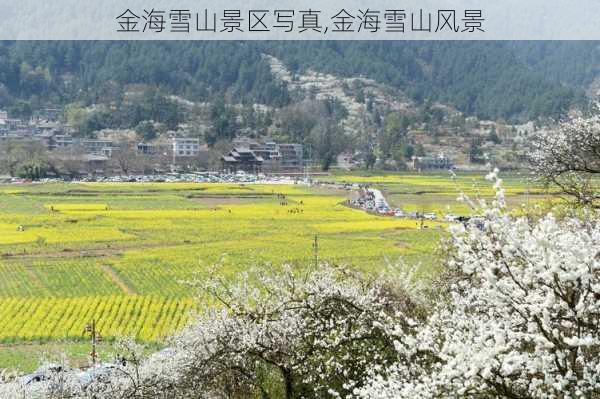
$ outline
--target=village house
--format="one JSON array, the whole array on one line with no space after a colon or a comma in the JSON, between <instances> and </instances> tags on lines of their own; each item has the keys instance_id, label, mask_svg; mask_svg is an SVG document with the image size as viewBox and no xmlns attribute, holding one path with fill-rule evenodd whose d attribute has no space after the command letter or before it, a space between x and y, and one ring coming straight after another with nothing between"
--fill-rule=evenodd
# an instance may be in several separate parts
<instances>
[{"instance_id":1,"label":"village house","mask_svg":"<svg viewBox=\"0 0 600 399\"><path fill-rule=\"evenodd\" d=\"M233 143L235 151L244 150L249 150L257 157L262 158L262 170L267 171L289 171L302 169L303 165L303 146L299 144L278 143L271 140L262 142L246 137L234 139Z\"/></svg>"},{"instance_id":2,"label":"village house","mask_svg":"<svg viewBox=\"0 0 600 399\"><path fill-rule=\"evenodd\" d=\"M158 147L156 145L148 143L142 142L141 142L137 144L137 148L136 148L138 156L139 155L156 155L159 151Z\"/></svg>"},{"instance_id":3,"label":"village house","mask_svg":"<svg viewBox=\"0 0 600 399\"><path fill-rule=\"evenodd\" d=\"M418 171L427 170L449 170L454 168L454 163L447 157L443 154L439 154L438 156L434 156L420 157L413 156L410 165L410 169Z\"/></svg>"},{"instance_id":4,"label":"village house","mask_svg":"<svg viewBox=\"0 0 600 399\"><path fill-rule=\"evenodd\" d=\"M87 154L98 155L104 156L110 158L112 155L113 150L115 146L112 140L90 139L81 140L80 144L84 149Z\"/></svg>"},{"instance_id":5,"label":"village house","mask_svg":"<svg viewBox=\"0 0 600 399\"><path fill-rule=\"evenodd\" d=\"M230 172L242 171L250 173L258 173L262 171L263 158L255 154L252 150L243 148L237 148L227 153L229 154L221 156L222 168Z\"/></svg>"},{"instance_id":6,"label":"village house","mask_svg":"<svg viewBox=\"0 0 600 399\"><path fill-rule=\"evenodd\" d=\"M303 146L299 144L278 144L278 149L280 156L281 166L284 170L295 169L301 169L303 166Z\"/></svg>"},{"instance_id":7,"label":"village house","mask_svg":"<svg viewBox=\"0 0 600 399\"><path fill-rule=\"evenodd\" d=\"M172 144L172 152L174 158L181 157L194 157L198 155L200 151L200 138L173 137L171 142Z\"/></svg>"},{"instance_id":8,"label":"village house","mask_svg":"<svg viewBox=\"0 0 600 399\"><path fill-rule=\"evenodd\" d=\"M51 147L48 149L62 149L67 148L73 145L74 144L73 137L69 135L54 135L52 138L51 143Z\"/></svg>"}]
</instances>

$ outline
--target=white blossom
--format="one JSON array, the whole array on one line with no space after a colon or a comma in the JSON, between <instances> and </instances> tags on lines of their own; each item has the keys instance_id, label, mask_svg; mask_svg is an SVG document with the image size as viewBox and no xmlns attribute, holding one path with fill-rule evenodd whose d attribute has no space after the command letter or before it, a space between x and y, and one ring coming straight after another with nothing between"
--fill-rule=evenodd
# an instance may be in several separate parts
<instances>
[{"instance_id":1,"label":"white blossom","mask_svg":"<svg viewBox=\"0 0 600 399\"><path fill-rule=\"evenodd\" d=\"M502 207L502 192L495 205L484 209L485 221L484 226L458 225L452 229L452 253L448 266L446 299L437 304L436 311L421 328L415 339L415 348L397 347L399 351L428 350L431 354L416 364L398 363L384 372L373 375L369 385L357 390L356 394L365 398L458 398L475 397L536 398L589 398L600 393L600 227L597 221L571 218L560 220L551 214L533 222L525 218L511 218ZM497 179L494 173L490 178Z\"/></svg>"},{"instance_id":2,"label":"white blossom","mask_svg":"<svg viewBox=\"0 0 600 399\"><path fill-rule=\"evenodd\" d=\"M534 172L544 180L556 186L564 193L581 203L598 205L600 194L597 176L600 172L600 104L595 104L593 116L582 116L560 123L556 128L539 130L531 140L532 147L529 156Z\"/></svg>"}]
</instances>

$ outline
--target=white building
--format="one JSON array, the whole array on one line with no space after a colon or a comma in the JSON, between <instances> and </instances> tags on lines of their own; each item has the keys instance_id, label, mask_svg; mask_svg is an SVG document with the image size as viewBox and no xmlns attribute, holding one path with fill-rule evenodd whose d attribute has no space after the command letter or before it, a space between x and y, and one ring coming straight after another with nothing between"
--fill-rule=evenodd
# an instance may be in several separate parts
<instances>
[{"instance_id":1,"label":"white building","mask_svg":"<svg viewBox=\"0 0 600 399\"><path fill-rule=\"evenodd\" d=\"M198 156L200 149L200 138L172 138L172 149L174 157L191 157Z\"/></svg>"},{"instance_id":2,"label":"white building","mask_svg":"<svg viewBox=\"0 0 600 399\"><path fill-rule=\"evenodd\" d=\"M112 156L112 152L114 147L114 143L110 140L91 139L81 140L81 144L85 150L86 154L91 154L105 156L110 158Z\"/></svg>"}]
</instances>

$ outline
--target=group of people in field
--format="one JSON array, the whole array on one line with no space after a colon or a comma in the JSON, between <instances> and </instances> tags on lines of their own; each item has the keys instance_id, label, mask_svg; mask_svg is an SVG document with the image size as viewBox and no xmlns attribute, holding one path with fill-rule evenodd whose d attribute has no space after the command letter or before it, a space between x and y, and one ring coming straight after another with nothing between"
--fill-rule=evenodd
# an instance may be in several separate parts
<instances>
[{"instance_id":1,"label":"group of people in field","mask_svg":"<svg viewBox=\"0 0 600 399\"><path fill-rule=\"evenodd\" d=\"M288 204L286 197L284 194L279 194L278 192L277 197L280 200L279 205L282 206L287 206Z\"/></svg>"},{"instance_id":2,"label":"group of people in field","mask_svg":"<svg viewBox=\"0 0 600 399\"><path fill-rule=\"evenodd\" d=\"M278 192L277 197L280 200L279 205L282 206L288 206L289 204L288 202L285 194L279 194ZM288 215L289 214L299 214L303 213L303 209L299 207L295 207L295 208L287 210ZM300 199L299 204L300 206L304 205L303 201L301 200Z\"/></svg>"}]
</instances>

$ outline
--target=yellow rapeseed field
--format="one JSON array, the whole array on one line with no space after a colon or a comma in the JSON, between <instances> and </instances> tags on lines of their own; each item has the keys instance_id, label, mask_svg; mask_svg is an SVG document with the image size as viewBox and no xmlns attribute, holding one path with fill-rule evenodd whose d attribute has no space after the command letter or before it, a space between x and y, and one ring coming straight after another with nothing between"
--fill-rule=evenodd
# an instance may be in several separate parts
<instances>
[{"instance_id":1,"label":"yellow rapeseed field","mask_svg":"<svg viewBox=\"0 0 600 399\"><path fill-rule=\"evenodd\" d=\"M182 183L126 184L83 184L50 184L0 188L0 343L58 340L81 341L83 326L92 319L97 319L100 332L109 339L121 336L133 336L142 341L159 341L183 326L194 308L195 291L184 282L202 278L215 262L222 261L221 273L230 278L250 267L279 268L285 262L302 268L313 263L317 254L319 260L346 264L366 272L375 273L387 263L400 259L417 266L419 275L426 278L437 270L436 249L447 225L439 221L424 222L374 215L345 206L349 194L343 190L295 185L207 184ZM443 208L455 203L451 189L443 189L443 177L391 176L367 177L333 176L335 180L378 184L393 203L406 209ZM470 187L470 177L458 182L461 187ZM510 192L521 192L524 186L515 183ZM317 236L318 252L312 247Z\"/></svg>"}]
</instances>

